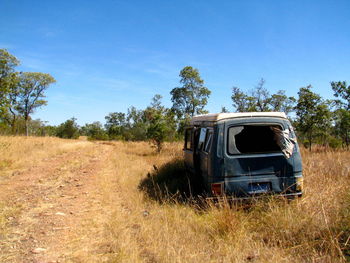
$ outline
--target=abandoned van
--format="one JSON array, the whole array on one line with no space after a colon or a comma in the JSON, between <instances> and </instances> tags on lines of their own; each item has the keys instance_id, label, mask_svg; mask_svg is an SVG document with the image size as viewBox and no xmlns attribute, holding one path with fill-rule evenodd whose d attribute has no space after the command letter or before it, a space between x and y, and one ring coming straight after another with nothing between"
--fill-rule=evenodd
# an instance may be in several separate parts
<instances>
[{"instance_id":1,"label":"abandoned van","mask_svg":"<svg viewBox=\"0 0 350 263\"><path fill-rule=\"evenodd\" d=\"M291 198L302 195L303 182L301 157L295 134L291 125L285 114L281 112L249 112L247 113L225 113L198 115L192 118L190 125L185 131L184 155L186 168L196 176L201 176L207 191L213 196L231 196L237 198L247 198L263 194L279 194Z\"/></svg>"}]
</instances>

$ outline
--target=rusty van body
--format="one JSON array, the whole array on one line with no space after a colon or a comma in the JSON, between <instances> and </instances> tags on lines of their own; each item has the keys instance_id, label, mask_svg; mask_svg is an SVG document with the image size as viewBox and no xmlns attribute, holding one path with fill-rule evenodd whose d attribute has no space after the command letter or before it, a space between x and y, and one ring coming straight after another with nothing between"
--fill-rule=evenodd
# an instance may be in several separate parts
<instances>
[{"instance_id":1,"label":"rusty van body","mask_svg":"<svg viewBox=\"0 0 350 263\"><path fill-rule=\"evenodd\" d=\"M279 194L291 198L302 195L303 182L301 157L294 130L285 114L281 112L249 112L245 113L224 113L200 115L193 117L190 124L185 131L184 155L186 168L195 176L200 176L208 193L212 196L231 196L237 198L248 198L265 194Z\"/></svg>"}]
</instances>

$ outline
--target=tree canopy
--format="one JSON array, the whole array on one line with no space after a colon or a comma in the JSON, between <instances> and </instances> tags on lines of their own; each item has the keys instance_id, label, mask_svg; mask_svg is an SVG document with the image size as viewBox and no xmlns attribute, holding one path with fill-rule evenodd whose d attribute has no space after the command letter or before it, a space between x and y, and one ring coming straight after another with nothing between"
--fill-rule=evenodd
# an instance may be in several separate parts
<instances>
[{"instance_id":1,"label":"tree canopy","mask_svg":"<svg viewBox=\"0 0 350 263\"><path fill-rule=\"evenodd\" d=\"M305 135L308 141L310 151L311 150L312 144L315 140L316 136L324 136L324 134L331 125L330 111L327 103L322 99L320 95L313 92L312 89L312 85L307 85L309 86L300 88L298 93L299 97L297 101L297 105L295 107L297 119L296 118L297 129Z\"/></svg>"},{"instance_id":2,"label":"tree canopy","mask_svg":"<svg viewBox=\"0 0 350 263\"><path fill-rule=\"evenodd\" d=\"M44 91L52 84L56 82L54 78L49 74L45 73L33 72L24 72L19 75L19 88L17 96L18 100L17 101L17 106L18 112L22 114L27 124L30 116L35 110L37 108L47 104L47 101L43 99L45 98ZM28 135L28 125L26 125L26 135Z\"/></svg>"},{"instance_id":3,"label":"tree canopy","mask_svg":"<svg viewBox=\"0 0 350 263\"><path fill-rule=\"evenodd\" d=\"M265 79L261 79L255 88L246 93L237 87L232 87L232 95L231 97L233 104L234 109L238 112L253 112L276 111L281 111L287 114L292 111L296 100L292 97L287 97L284 90L280 90L276 93L271 95L269 91L264 87L265 83Z\"/></svg>"},{"instance_id":4,"label":"tree canopy","mask_svg":"<svg viewBox=\"0 0 350 263\"><path fill-rule=\"evenodd\" d=\"M204 82L201 78L198 70L190 66L186 66L181 70L179 75L181 79L180 78L181 87L177 87L171 90L171 100L173 103L172 109L175 111L179 118L186 119L184 118L192 117L197 114L202 114L206 112L204 108L207 104L211 91L204 86Z\"/></svg>"},{"instance_id":5,"label":"tree canopy","mask_svg":"<svg viewBox=\"0 0 350 263\"><path fill-rule=\"evenodd\" d=\"M5 49L0 49L0 116L6 113L7 112L7 108L9 101L8 95L11 91L15 85L14 84L16 80L17 75L16 77L15 67L19 65L19 61L16 57L12 55Z\"/></svg>"}]
</instances>

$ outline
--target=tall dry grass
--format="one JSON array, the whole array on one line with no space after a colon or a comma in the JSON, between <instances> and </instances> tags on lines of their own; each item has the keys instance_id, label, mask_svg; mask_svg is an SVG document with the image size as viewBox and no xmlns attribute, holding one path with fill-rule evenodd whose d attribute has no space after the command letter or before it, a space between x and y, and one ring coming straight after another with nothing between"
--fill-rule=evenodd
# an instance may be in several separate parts
<instances>
[{"instance_id":1,"label":"tall dry grass","mask_svg":"<svg viewBox=\"0 0 350 263\"><path fill-rule=\"evenodd\" d=\"M14 136L0 136L0 177L8 174L15 170L17 171L22 168L26 168L46 160L52 156L64 153L74 148L88 146L88 142L76 140L66 140L53 137L36 137Z\"/></svg>"},{"instance_id":2,"label":"tall dry grass","mask_svg":"<svg viewBox=\"0 0 350 263\"><path fill-rule=\"evenodd\" d=\"M158 182L168 183L169 195L164 194L159 183L160 195L151 195L147 186L139 187L148 173L155 174L153 165L166 170L173 176L171 165L181 158L181 146L177 144L168 144L161 155L155 155L146 143L125 143L116 145L115 167L117 179L111 189L120 189L124 209L116 207L107 225L104 243L109 249L109 261L114 262L342 262L349 258L350 216L350 197L349 192L350 184L350 152L302 152L304 165L305 193L303 198L290 202L273 198L255 203L248 208L240 205L207 203L206 207L196 207L193 202L179 202L172 183L178 183L178 190L184 190L184 174L178 174L179 180L172 178L152 178Z\"/></svg>"}]
</instances>

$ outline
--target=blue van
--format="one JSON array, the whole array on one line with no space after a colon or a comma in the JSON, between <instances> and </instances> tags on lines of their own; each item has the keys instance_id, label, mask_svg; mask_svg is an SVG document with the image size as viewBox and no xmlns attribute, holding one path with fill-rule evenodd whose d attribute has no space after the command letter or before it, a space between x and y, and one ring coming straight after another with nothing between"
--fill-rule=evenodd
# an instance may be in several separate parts
<instances>
[{"instance_id":1,"label":"blue van","mask_svg":"<svg viewBox=\"0 0 350 263\"><path fill-rule=\"evenodd\" d=\"M224 113L200 115L193 117L190 124L185 130L184 156L186 168L195 176L201 176L208 193L216 197L225 195L244 199L263 194L278 194L288 197L302 196L303 186L302 163L299 149L294 131L284 112L248 112L246 113Z\"/></svg>"}]
</instances>

